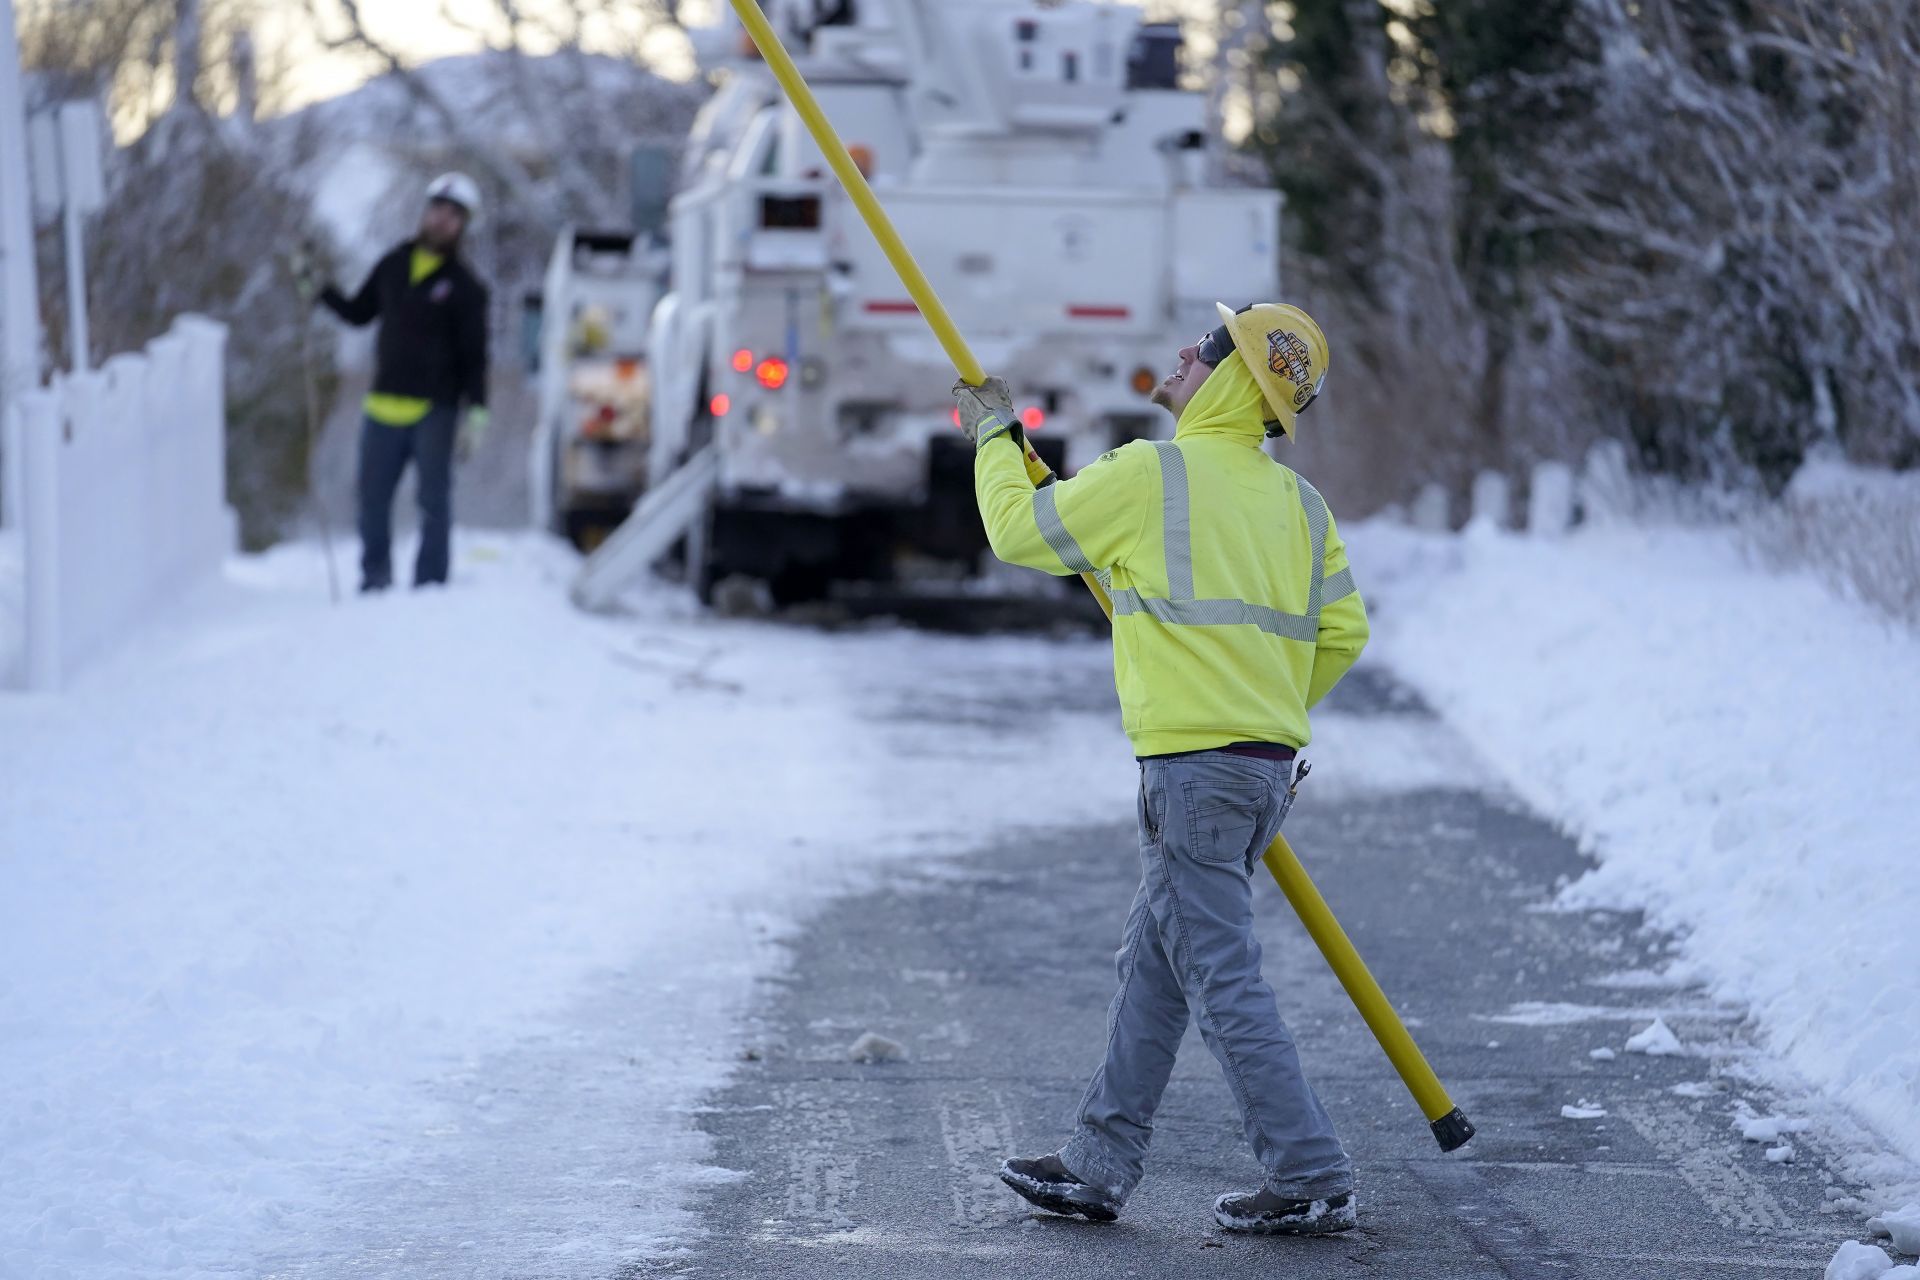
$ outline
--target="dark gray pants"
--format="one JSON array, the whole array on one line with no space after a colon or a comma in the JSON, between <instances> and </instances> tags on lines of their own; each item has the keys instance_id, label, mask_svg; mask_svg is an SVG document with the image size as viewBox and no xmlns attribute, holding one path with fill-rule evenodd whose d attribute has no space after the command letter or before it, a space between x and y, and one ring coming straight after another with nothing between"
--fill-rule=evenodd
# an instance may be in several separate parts
<instances>
[{"instance_id":1,"label":"dark gray pants","mask_svg":"<svg viewBox=\"0 0 1920 1280\"><path fill-rule=\"evenodd\" d=\"M406 427L387 426L364 416L359 452L357 486L358 521L362 547L362 583L368 587L384 587L391 583L391 512L394 495L409 460L415 465L421 524L421 539L414 571L415 586L447 582L450 554L452 464L457 412L453 405L436 405L420 422Z\"/></svg>"},{"instance_id":2,"label":"dark gray pants","mask_svg":"<svg viewBox=\"0 0 1920 1280\"><path fill-rule=\"evenodd\" d=\"M1059 1155L1072 1174L1124 1201L1140 1182L1157 1109L1191 1016L1225 1076L1268 1189L1292 1199L1323 1198L1352 1190L1352 1166L1323 1107L1304 1076L1295 1045L1279 1014L1275 994L1260 973L1261 948L1253 930L1251 874L1287 816L1289 764L1218 751L1143 761L1140 810L1142 877L1117 956L1119 987L1109 1011L1107 1051L1079 1106L1074 1135Z\"/></svg>"}]
</instances>

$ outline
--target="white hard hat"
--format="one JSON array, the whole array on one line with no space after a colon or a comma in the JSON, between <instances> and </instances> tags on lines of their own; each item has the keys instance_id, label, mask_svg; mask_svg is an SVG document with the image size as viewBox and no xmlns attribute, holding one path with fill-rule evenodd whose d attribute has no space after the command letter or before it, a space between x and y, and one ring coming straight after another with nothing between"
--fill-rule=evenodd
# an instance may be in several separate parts
<instances>
[{"instance_id":1,"label":"white hard hat","mask_svg":"<svg viewBox=\"0 0 1920 1280\"><path fill-rule=\"evenodd\" d=\"M426 192L426 200L444 200L460 206L467 214L470 219L477 217L480 211L480 191L473 179L460 172L449 172L439 176L430 183Z\"/></svg>"}]
</instances>

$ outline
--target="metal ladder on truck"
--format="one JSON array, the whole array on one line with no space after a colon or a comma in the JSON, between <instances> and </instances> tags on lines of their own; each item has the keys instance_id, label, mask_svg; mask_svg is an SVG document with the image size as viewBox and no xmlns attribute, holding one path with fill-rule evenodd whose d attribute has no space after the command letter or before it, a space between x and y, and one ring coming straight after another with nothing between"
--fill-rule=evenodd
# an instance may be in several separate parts
<instances>
[{"instance_id":1,"label":"metal ladder on truck","mask_svg":"<svg viewBox=\"0 0 1920 1280\"><path fill-rule=\"evenodd\" d=\"M614 609L621 593L651 570L652 566L684 535L696 543L705 533L705 517L718 482L720 462L716 445L708 442L660 483L649 489L625 521L583 563L569 592L574 605L586 611L605 612ZM689 562L698 565L703 558L697 546L690 546Z\"/></svg>"}]
</instances>

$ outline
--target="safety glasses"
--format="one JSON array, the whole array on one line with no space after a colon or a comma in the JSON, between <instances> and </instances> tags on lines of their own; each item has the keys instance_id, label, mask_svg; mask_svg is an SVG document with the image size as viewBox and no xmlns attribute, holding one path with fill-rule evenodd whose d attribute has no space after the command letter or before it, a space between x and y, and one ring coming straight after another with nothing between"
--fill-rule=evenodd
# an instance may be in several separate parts
<instances>
[{"instance_id":1,"label":"safety glasses","mask_svg":"<svg viewBox=\"0 0 1920 1280\"><path fill-rule=\"evenodd\" d=\"M1228 328L1222 325L1201 337L1196 345L1197 359L1211 368L1216 367L1230 353L1236 349Z\"/></svg>"}]
</instances>

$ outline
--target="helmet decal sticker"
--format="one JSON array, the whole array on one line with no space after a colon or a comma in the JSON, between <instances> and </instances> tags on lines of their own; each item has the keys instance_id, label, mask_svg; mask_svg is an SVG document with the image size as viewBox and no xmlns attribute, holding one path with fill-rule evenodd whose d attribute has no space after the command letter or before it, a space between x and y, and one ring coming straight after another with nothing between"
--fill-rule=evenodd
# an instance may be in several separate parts
<instances>
[{"instance_id":1,"label":"helmet decal sticker","mask_svg":"<svg viewBox=\"0 0 1920 1280\"><path fill-rule=\"evenodd\" d=\"M1274 330L1267 334L1269 349L1268 366L1271 372L1303 386L1310 381L1311 352L1307 343L1300 335L1288 330Z\"/></svg>"}]
</instances>

